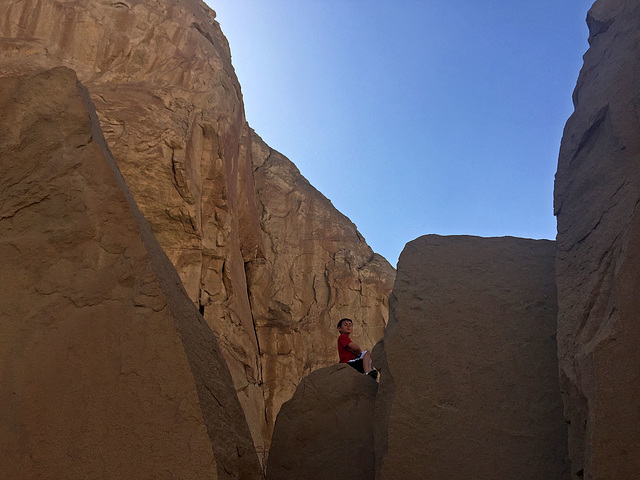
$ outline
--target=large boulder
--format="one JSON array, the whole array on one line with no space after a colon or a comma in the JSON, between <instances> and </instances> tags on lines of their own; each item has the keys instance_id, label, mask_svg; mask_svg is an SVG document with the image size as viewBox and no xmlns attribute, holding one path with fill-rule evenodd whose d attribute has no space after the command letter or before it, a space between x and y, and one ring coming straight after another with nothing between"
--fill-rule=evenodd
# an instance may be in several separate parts
<instances>
[{"instance_id":1,"label":"large boulder","mask_svg":"<svg viewBox=\"0 0 640 480\"><path fill-rule=\"evenodd\" d=\"M375 398L378 384L371 376L361 374L347 364L337 364L313 372L302 380L292 398L285 403L277 416L267 468L267 478L273 480L333 480L343 478L355 480L371 480L374 476L374 446L373 423Z\"/></svg>"},{"instance_id":2,"label":"large boulder","mask_svg":"<svg viewBox=\"0 0 640 480\"><path fill-rule=\"evenodd\" d=\"M387 300L395 272L383 258L374 254L354 226L302 177L290 161L264 144L246 123L241 89L232 66L229 48L213 12L200 0L140 0L102 1L25 0L17 2L0 2L0 74L28 73L60 65L72 67L86 86L96 106L102 129L130 190L158 240L176 268L189 295L218 338L259 450L263 452L268 446L273 421L281 403L290 397L304 374L335 361L333 340L335 320L346 315L363 323L363 334L374 342L381 336L388 316Z\"/></svg>"},{"instance_id":3,"label":"large boulder","mask_svg":"<svg viewBox=\"0 0 640 480\"><path fill-rule=\"evenodd\" d=\"M390 321L383 342L374 349L374 362L381 370L380 388L376 402L376 478L385 480L430 478L441 479L526 480L567 478L566 432L558 382L556 350L556 293L554 273L555 245L552 241L509 238L447 237L428 235L408 243L400 256L397 277L391 299Z\"/></svg>"},{"instance_id":4,"label":"large boulder","mask_svg":"<svg viewBox=\"0 0 640 480\"><path fill-rule=\"evenodd\" d=\"M174 268L156 240L128 190L107 147L88 95L70 69L59 68L38 74L0 78L0 276L3 286L0 292L0 428L0 477L10 479L60 478L259 479L263 474L227 367L215 337L187 295Z\"/></svg>"},{"instance_id":5,"label":"large boulder","mask_svg":"<svg viewBox=\"0 0 640 480\"><path fill-rule=\"evenodd\" d=\"M639 478L640 466L640 323L637 318L640 307L640 217L637 207L640 202L640 75L640 3L636 1L598 0L587 15L590 46L573 95L575 110L566 125L561 146L555 185L555 211L558 223L557 283L559 304L558 327L559 359L566 419L569 424L569 447L573 479L616 479Z\"/></svg>"}]
</instances>

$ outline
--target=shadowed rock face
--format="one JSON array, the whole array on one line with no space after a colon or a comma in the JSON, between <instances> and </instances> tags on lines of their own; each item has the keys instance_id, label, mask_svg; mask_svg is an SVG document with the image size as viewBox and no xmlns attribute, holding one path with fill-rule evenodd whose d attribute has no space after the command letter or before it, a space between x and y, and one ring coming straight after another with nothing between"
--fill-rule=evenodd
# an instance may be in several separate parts
<instances>
[{"instance_id":1,"label":"shadowed rock face","mask_svg":"<svg viewBox=\"0 0 640 480\"><path fill-rule=\"evenodd\" d=\"M216 334L259 450L267 449L273 422L281 403L291 396L302 375L335 361L335 324L341 316L351 316L362 325L363 336L372 344L381 336L387 316L387 301L394 273L388 262L371 251L353 225L301 176L293 164L263 143L246 124L240 87L231 64L229 48L212 11L199 0L89 0L81 2L54 0L25 0L18 2L0 2L0 75L31 72L60 65L72 67L86 86L96 107L103 132L134 198L160 244L176 268L189 295Z\"/></svg>"},{"instance_id":2,"label":"shadowed rock face","mask_svg":"<svg viewBox=\"0 0 640 480\"><path fill-rule=\"evenodd\" d=\"M640 283L640 221L637 210L640 199L640 123L639 119L640 99L640 49L640 5L637 1L599 0L594 4L587 17L590 47L584 57L584 64L574 92L575 111L566 124L562 141L555 186L555 208L558 224L557 280L559 304L558 327L559 359L566 418L569 423L569 449L572 466L572 478L600 479L637 478L640 471L640 348L640 324L638 320Z\"/></svg>"},{"instance_id":3,"label":"shadowed rock face","mask_svg":"<svg viewBox=\"0 0 640 480\"><path fill-rule=\"evenodd\" d=\"M1 78L0 85L0 183L0 278L4 279L0 297L0 447L2 451L1 478L129 478L260 479L262 471L228 370L213 333L200 316L184 290L174 268L158 244L127 189L107 147L88 96L70 69L59 68L34 75Z\"/></svg>"},{"instance_id":4,"label":"shadowed rock face","mask_svg":"<svg viewBox=\"0 0 640 480\"><path fill-rule=\"evenodd\" d=\"M383 340L374 350L374 362L381 370L380 388L376 400L375 440L376 444L376 479L425 478L513 480L517 478L534 480L567 478L566 432L558 383L556 348L556 294L554 272L555 242L508 238L446 237L427 235L408 243L399 259L397 277L392 295L389 325Z\"/></svg>"},{"instance_id":5,"label":"shadowed rock face","mask_svg":"<svg viewBox=\"0 0 640 480\"><path fill-rule=\"evenodd\" d=\"M371 480L374 476L373 414L375 397L378 385L371 377L358 373L349 365L338 364L315 371L303 379L292 398L282 406L275 426L266 477L273 480L333 480L343 478L358 480Z\"/></svg>"}]
</instances>

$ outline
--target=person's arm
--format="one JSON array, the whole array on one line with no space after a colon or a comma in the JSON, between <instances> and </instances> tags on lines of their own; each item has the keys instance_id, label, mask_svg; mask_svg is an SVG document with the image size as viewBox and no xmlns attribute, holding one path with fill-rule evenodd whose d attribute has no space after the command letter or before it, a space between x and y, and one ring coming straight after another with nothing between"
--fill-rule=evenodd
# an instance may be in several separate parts
<instances>
[{"instance_id":1,"label":"person's arm","mask_svg":"<svg viewBox=\"0 0 640 480\"><path fill-rule=\"evenodd\" d=\"M360 355L362 352L361 348L354 342L350 342L347 346L346 344L346 349L347 349L356 355Z\"/></svg>"}]
</instances>

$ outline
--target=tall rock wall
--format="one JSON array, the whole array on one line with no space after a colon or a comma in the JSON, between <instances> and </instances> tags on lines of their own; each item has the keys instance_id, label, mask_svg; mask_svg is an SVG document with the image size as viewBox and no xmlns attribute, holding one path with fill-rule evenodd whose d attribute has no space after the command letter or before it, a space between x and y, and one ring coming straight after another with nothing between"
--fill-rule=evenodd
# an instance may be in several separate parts
<instances>
[{"instance_id":1,"label":"tall rock wall","mask_svg":"<svg viewBox=\"0 0 640 480\"><path fill-rule=\"evenodd\" d=\"M559 359L566 418L569 425L569 446L573 478L598 479L637 478L640 471L640 325L638 320L640 283L640 217L636 208L640 202L640 47L640 1L598 0L589 12L587 19L590 46L573 95L575 111L566 124L561 146L555 186L555 211L558 223L557 281L559 304L558 327Z\"/></svg>"},{"instance_id":2,"label":"tall rock wall","mask_svg":"<svg viewBox=\"0 0 640 480\"><path fill-rule=\"evenodd\" d=\"M0 75L32 72L60 65L71 66L88 89L98 113L103 132L131 192L159 242L175 266L188 293L218 338L259 450L268 448L273 419L282 402L289 398L304 373L335 361L334 324L341 315L359 319L372 342L380 338L387 316L386 307L394 273L389 264L370 250L351 222L342 215L302 177L291 162L264 144L246 124L240 87L231 64L229 47L212 12L201 0L127 0L117 1L23 0L19 2L0 2Z\"/></svg>"},{"instance_id":3,"label":"tall rock wall","mask_svg":"<svg viewBox=\"0 0 640 480\"><path fill-rule=\"evenodd\" d=\"M374 350L374 362L381 370L380 388L376 400L376 478L385 480L431 478L437 479L530 480L567 478L566 427L562 415L556 352L556 294L554 272L555 242L508 238L446 237L427 235L408 243L399 259L397 277L391 297L390 321L384 339Z\"/></svg>"},{"instance_id":4,"label":"tall rock wall","mask_svg":"<svg viewBox=\"0 0 640 480\"><path fill-rule=\"evenodd\" d=\"M2 286L0 301L0 477L10 479L64 478L259 479L263 476L253 442L225 362L213 333L185 293L175 269L159 246L126 187L105 142L87 92L78 85L76 75L66 67L35 74L0 78L0 275Z\"/></svg>"}]
</instances>

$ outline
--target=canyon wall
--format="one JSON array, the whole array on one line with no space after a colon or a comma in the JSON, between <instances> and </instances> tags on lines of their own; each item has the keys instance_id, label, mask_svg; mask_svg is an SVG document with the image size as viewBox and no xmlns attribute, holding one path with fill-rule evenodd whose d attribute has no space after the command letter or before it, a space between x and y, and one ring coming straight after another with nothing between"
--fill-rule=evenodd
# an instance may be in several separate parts
<instances>
[{"instance_id":1,"label":"canyon wall","mask_svg":"<svg viewBox=\"0 0 640 480\"><path fill-rule=\"evenodd\" d=\"M568 476L566 445L567 437L558 383L558 367L556 353L556 293L554 273L555 245L553 241L510 238L446 237L427 235L407 244L399 259L397 277L392 294L389 324L383 340L374 350L374 364L381 369L380 389L376 399L375 442L376 454L376 478L384 480L430 478L503 480L522 479L562 479Z\"/></svg>"},{"instance_id":2,"label":"canyon wall","mask_svg":"<svg viewBox=\"0 0 640 480\"><path fill-rule=\"evenodd\" d=\"M569 448L573 479L600 479L637 478L640 470L640 349L640 324L638 320L640 280L640 220L637 209L640 199L640 77L640 5L639 1L597 0L587 16L590 47L586 54L573 96L575 111L567 122L562 140L555 186L555 209L558 225L557 281L559 302L558 333L560 373L566 420L569 424Z\"/></svg>"},{"instance_id":3,"label":"canyon wall","mask_svg":"<svg viewBox=\"0 0 640 480\"><path fill-rule=\"evenodd\" d=\"M1 77L0 86L0 274L3 286L0 297L0 477L10 479L63 478L262 479L262 469L228 369L214 335L185 292L176 271L157 242L129 192L106 145L88 95L71 70L61 67L30 75Z\"/></svg>"},{"instance_id":4,"label":"canyon wall","mask_svg":"<svg viewBox=\"0 0 640 480\"><path fill-rule=\"evenodd\" d=\"M312 187L288 159L270 148L246 125L241 89L232 66L229 48L212 11L199 0L128 0L116 1L25 0L0 3L0 76L32 73L62 65L74 69L95 103L103 133L128 186L151 229L178 272L188 294L216 334L261 456L268 447L274 418L282 402L290 398L303 375L335 361L335 324L341 316L351 316L363 326L363 337L372 345L382 334L387 317L387 301L394 275L392 267L369 248L353 224Z\"/></svg>"}]
</instances>

